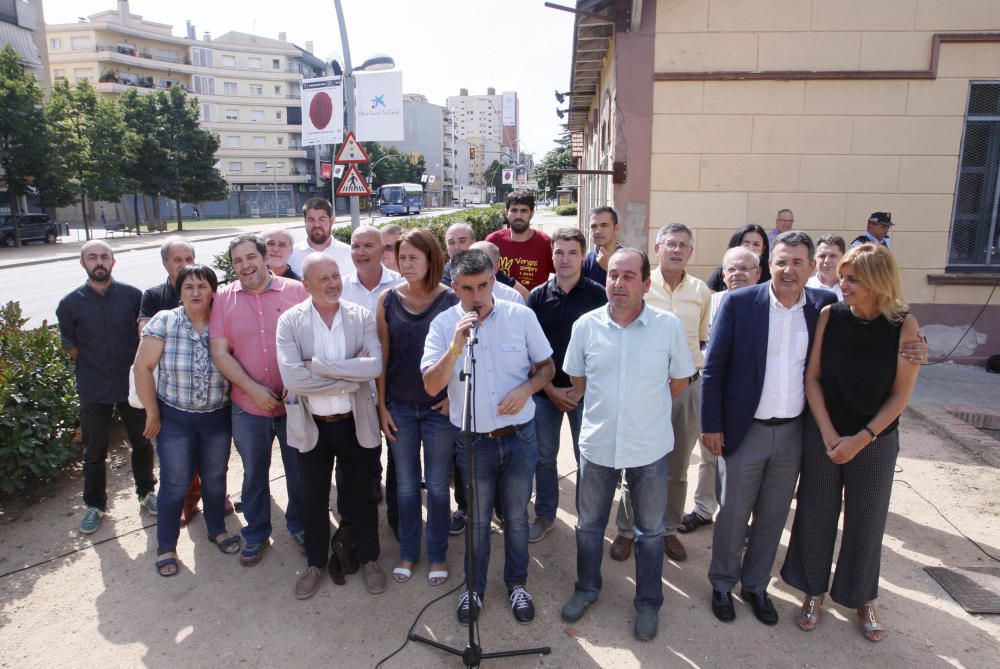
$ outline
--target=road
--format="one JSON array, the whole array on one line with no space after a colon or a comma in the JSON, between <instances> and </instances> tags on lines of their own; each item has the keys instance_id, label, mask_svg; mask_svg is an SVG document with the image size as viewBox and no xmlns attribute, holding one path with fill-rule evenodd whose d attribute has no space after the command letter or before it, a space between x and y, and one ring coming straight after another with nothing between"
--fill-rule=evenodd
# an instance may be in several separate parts
<instances>
[{"instance_id":1,"label":"road","mask_svg":"<svg viewBox=\"0 0 1000 669\"><path fill-rule=\"evenodd\" d=\"M85 282L85 274L75 257L64 260L42 264L2 269L3 280L0 284L0 304L5 304L9 301L20 301L24 317L29 318L28 327L41 325L41 321L55 322L55 311L60 299L71 290ZM163 282L166 276L160 259L158 247L118 253L112 274L116 280L135 286L143 290ZM214 256L225 251L228 244L228 239L193 241L198 261L210 265ZM305 232L299 221L298 227L289 230L297 243L305 238ZM372 222L378 226L401 219L397 217L375 217ZM421 215L421 217L440 215L454 210L450 209L444 210L439 209ZM368 224L370 219L362 215L361 224Z\"/></svg>"}]
</instances>

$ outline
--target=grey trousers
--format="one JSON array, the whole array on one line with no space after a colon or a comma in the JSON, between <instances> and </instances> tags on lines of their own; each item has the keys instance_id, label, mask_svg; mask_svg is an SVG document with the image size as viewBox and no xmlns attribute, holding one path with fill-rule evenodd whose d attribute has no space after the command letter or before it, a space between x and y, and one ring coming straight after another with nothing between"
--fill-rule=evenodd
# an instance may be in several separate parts
<instances>
[{"instance_id":1,"label":"grey trousers","mask_svg":"<svg viewBox=\"0 0 1000 669\"><path fill-rule=\"evenodd\" d=\"M667 501L665 520L666 524L665 535L676 535L684 513L684 507L687 495L687 473L691 455L700 435L701 389L701 378L688 386L681 394L672 400L672 424L674 447L668 456ZM616 517L619 535L630 537L634 536L634 521L627 482L623 478L621 482L621 498Z\"/></svg>"},{"instance_id":2,"label":"grey trousers","mask_svg":"<svg viewBox=\"0 0 1000 669\"><path fill-rule=\"evenodd\" d=\"M717 464L718 456L713 454L702 446L700 450L701 459L698 470L698 481L694 496L694 512L703 519L711 520L719 506L717 499Z\"/></svg>"},{"instance_id":3,"label":"grey trousers","mask_svg":"<svg viewBox=\"0 0 1000 669\"><path fill-rule=\"evenodd\" d=\"M763 592L769 583L778 544L787 519L800 467L802 443L803 419L799 419L777 426L767 426L754 420L744 440L735 453L719 459L721 508L715 523L711 562L708 575L714 590L728 593L740 581L747 592ZM753 519L745 555L742 549L747 536L747 526L752 513Z\"/></svg>"},{"instance_id":4,"label":"grey trousers","mask_svg":"<svg viewBox=\"0 0 1000 669\"><path fill-rule=\"evenodd\" d=\"M895 464L899 449L899 436L897 430L881 436L863 449L848 463L841 465L830 462L817 427L808 419L803 444L802 472L797 495L797 508L788 549L780 575L785 582L809 595L823 595L828 589L839 518L843 507L843 529L836 570L830 592L832 600L848 608L858 608L877 598L882 544L890 500Z\"/></svg>"}]
</instances>

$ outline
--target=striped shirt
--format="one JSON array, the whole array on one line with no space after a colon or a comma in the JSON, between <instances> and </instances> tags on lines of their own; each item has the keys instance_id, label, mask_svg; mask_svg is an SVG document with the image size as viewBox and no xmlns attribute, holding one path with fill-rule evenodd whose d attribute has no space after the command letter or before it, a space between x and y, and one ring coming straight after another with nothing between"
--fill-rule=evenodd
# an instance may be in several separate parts
<instances>
[{"instance_id":1,"label":"striped shirt","mask_svg":"<svg viewBox=\"0 0 1000 669\"><path fill-rule=\"evenodd\" d=\"M198 333L191 323L182 305L174 309L158 312L144 327L141 334L163 340L164 348L158 365L157 394L162 401L176 409L192 412L208 412L216 410L229 404L229 383L212 362L208 329L203 333Z\"/></svg>"}]
</instances>

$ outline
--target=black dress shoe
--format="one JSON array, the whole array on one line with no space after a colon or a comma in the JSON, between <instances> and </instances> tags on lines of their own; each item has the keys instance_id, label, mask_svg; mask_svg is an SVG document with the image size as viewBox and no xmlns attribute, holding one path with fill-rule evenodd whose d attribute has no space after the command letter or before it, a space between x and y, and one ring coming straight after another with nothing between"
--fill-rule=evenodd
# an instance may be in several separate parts
<instances>
[{"instance_id":1,"label":"black dress shoe","mask_svg":"<svg viewBox=\"0 0 1000 669\"><path fill-rule=\"evenodd\" d=\"M766 590L758 593L752 593L741 589L740 595L742 599L749 603L756 618L765 625L776 625L779 619L778 614L772 602L766 592Z\"/></svg>"},{"instance_id":2,"label":"black dress shoe","mask_svg":"<svg viewBox=\"0 0 1000 669\"><path fill-rule=\"evenodd\" d=\"M732 622L735 618L735 608L731 593L713 590L712 601L712 610L717 619L723 622Z\"/></svg>"}]
</instances>

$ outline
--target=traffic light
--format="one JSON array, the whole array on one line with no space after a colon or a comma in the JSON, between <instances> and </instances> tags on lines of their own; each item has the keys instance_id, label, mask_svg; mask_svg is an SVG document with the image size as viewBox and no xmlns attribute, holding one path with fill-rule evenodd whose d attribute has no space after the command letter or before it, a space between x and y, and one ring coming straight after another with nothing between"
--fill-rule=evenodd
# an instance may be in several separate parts
<instances>
[{"instance_id":1,"label":"traffic light","mask_svg":"<svg viewBox=\"0 0 1000 669\"><path fill-rule=\"evenodd\" d=\"M474 160L475 158L475 148L470 146L469 151L469 158Z\"/></svg>"}]
</instances>

